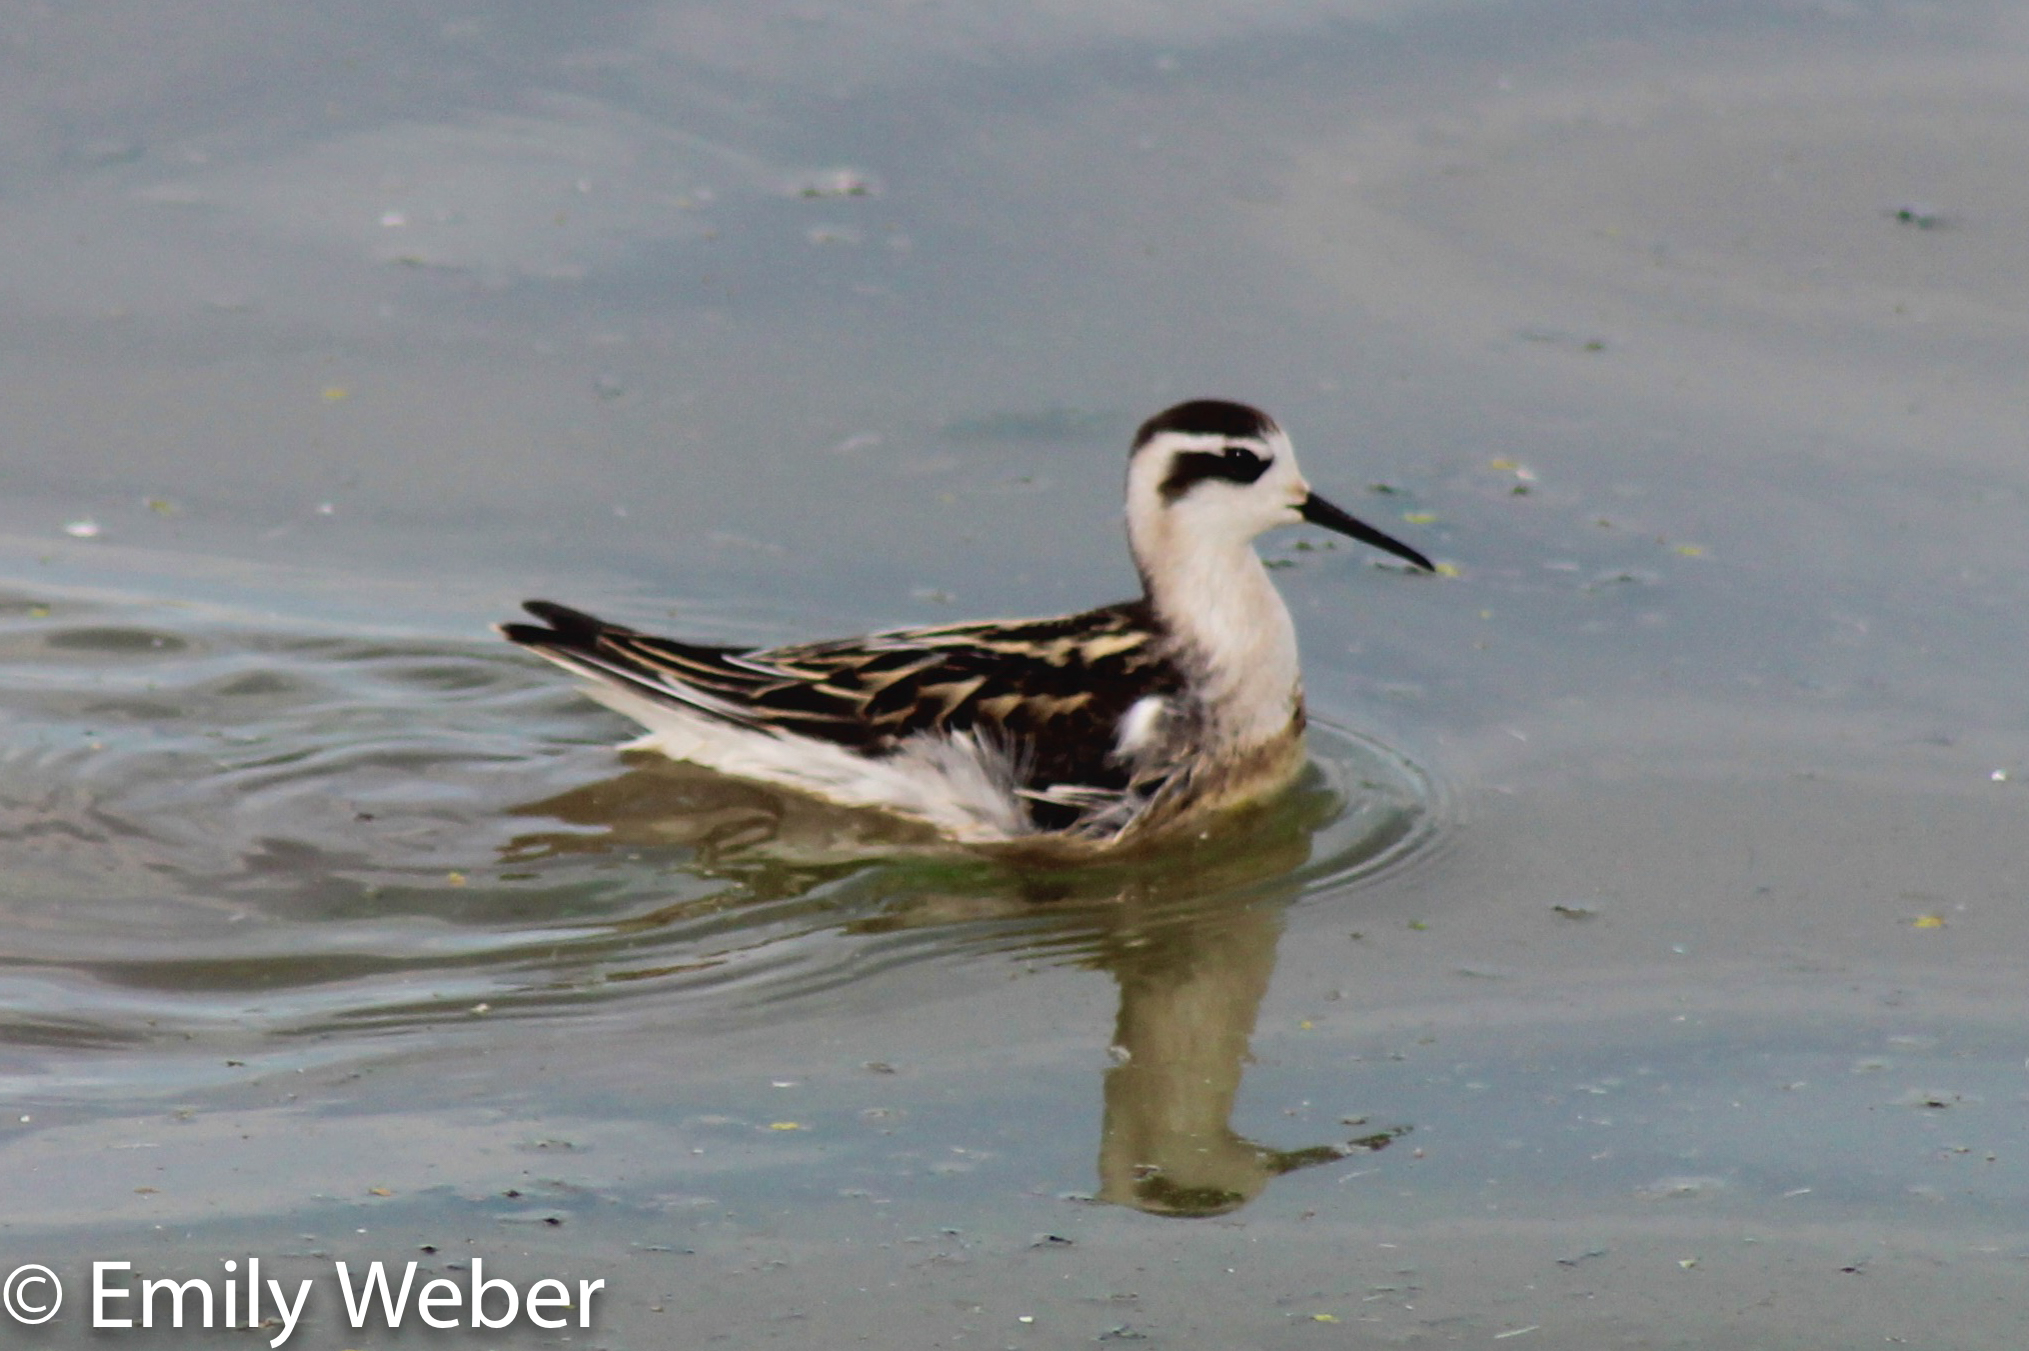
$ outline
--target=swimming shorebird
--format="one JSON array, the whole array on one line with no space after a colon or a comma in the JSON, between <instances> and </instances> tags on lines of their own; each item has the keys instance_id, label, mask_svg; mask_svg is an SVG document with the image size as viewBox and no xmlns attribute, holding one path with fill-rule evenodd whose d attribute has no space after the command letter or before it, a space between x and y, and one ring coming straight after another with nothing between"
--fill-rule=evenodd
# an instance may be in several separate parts
<instances>
[{"instance_id":1,"label":"swimming shorebird","mask_svg":"<svg viewBox=\"0 0 2029 1351\"><path fill-rule=\"evenodd\" d=\"M1305 715L1293 621L1251 542L1268 528L1304 522L1344 534L1432 571L1425 555L1359 521L1310 490L1285 434L1264 412L1232 402L1182 403L1146 421L1135 436L1127 477L1126 527L1144 593L1136 599L1054 619L973 621L756 650L660 638L543 600L524 607L547 625L503 624L502 635L595 682L587 693L650 729L628 748L657 751L713 769L919 820L969 845L1020 841L1109 846L1281 789L1301 770Z\"/></svg>"}]
</instances>

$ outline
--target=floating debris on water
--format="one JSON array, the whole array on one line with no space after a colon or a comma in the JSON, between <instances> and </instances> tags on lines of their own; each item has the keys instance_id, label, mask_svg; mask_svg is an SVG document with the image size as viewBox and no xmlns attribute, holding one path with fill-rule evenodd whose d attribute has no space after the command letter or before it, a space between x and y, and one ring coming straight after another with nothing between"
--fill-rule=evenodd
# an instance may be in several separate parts
<instances>
[{"instance_id":1,"label":"floating debris on water","mask_svg":"<svg viewBox=\"0 0 2029 1351\"><path fill-rule=\"evenodd\" d=\"M1531 327L1515 331L1515 336L1522 341L1562 347L1587 353L1599 353L1606 349L1606 340L1598 337L1582 337L1563 330Z\"/></svg>"},{"instance_id":2,"label":"floating debris on water","mask_svg":"<svg viewBox=\"0 0 2029 1351\"><path fill-rule=\"evenodd\" d=\"M1725 1189L1727 1185L1724 1179L1711 1176L1675 1176L1661 1178L1635 1191L1637 1198L1648 1201L1686 1199L1709 1195Z\"/></svg>"},{"instance_id":3,"label":"floating debris on water","mask_svg":"<svg viewBox=\"0 0 2029 1351\"><path fill-rule=\"evenodd\" d=\"M1885 213L1892 219L1900 223L1924 230L1943 228L1950 224L1950 218L1933 207L1923 204L1910 203L1891 208Z\"/></svg>"},{"instance_id":4,"label":"floating debris on water","mask_svg":"<svg viewBox=\"0 0 2029 1351\"><path fill-rule=\"evenodd\" d=\"M1489 461L1490 470L1510 475L1515 479L1509 490L1510 495L1521 496L1532 494L1538 475L1536 471L1522 463L1506 457L1499 457Z\"/></svg>"},{"instance_id":5,"label":"floating debris on water","mask_svg":"<svg viewBox=\"0 0 2029 1351\"><path fill-rule=\"evenodd\" d=\"M815 173L799 181L794 188L795 195L809 199L864 197L879 196L880 182L871 175L852 168L836 168Z\"/></svg>"},{"instance_id":6,"label":"floating debris on water","mask_svg":"<svg viewBox=\"0 0 2029 1351\"><path fill-rule=\"evenodd\" d=\"M1661 577L1656 573L1635 569L1623 569L1602 574L1583 583L1581 589L1588 592L1621 585L1652 585L1660 583Z\"/></svg>"},{"instance_id":7,"label":"floating debris on water","mask_svg":"<svg viewBox=\"0 0 2029 1351\"><path fill-rule=\"evenodd\" d=\"M1405 1125L1389 1127L1377 1132L1347 1141L1345 1155L1378 1152L1410 1133L1413 1127Z\"/></svg>"}]
</instances>

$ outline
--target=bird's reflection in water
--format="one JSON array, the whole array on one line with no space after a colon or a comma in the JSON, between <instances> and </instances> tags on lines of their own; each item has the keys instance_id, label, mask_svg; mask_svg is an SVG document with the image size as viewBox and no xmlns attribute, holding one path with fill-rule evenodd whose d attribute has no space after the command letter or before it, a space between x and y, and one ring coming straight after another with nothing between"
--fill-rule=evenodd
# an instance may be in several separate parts
<instances>
[{"instance_id":1,"label":"bird's reflection in water","mask_svg":"<svg viewBox=\"0 0 2029 1351\"><path fill-rule=\"evenodd\" d=\"M1121 992L1112 1046L1119 1062L1106 1074L1097 1199L1170 1216L1211 1216L1239 1209L1281 1174L1383 1146L1407 1127L1290 1150L1256 1144L1230 1127L1258 1011L1272 976L1285 909L1317 876L1316 841L1364 813L1351 839L1335 838L1327 872L1337 882L1395 850L1414 831L1418 805L1410 796L1358 803L1316 771L1275 802L1234 814L1206 834L1169 842L1141 857L1083 863L949 849L925 832L880 814L844 810L656 757L638 757L627 773L520 809L567 827L523 835L509 848L515 858L673 847L691 851L690 868L735 883L726 893L628 919L629 928L670 925L710 907L721 923L740 907L792 901L827 882L870 872L877 882L860 903L827 910L818 926L849 935L913 937L926 954L985 948L1028 959L1049 955L1109 971ZM1391 786L1365 782L1352 791L1388 796ZM692 969L677 963L629 977Z\"/></svg>"},{"instance_id":2,"label":"bird's reflection in water","mask_svg":"<svg viewBox=\"0 0 2029 1351\"><path fill-rule=\"evenodd\" d=\"M1104 1123L1099 1158L1099 1199L1169 1216L1211 1216L1231 1212L1251 1200L1276 1176L1382 1146L1402 1128L1355 1141L1281 1150L1241 1137L1230 1125L1261 1001L1271 980L1286 906L1299 890L1290 876L1310 858L1310 831L1285 829L1254 836L1252 848L1193 880L1207 898L1224 898L1221 904L1176 907L1177 895L1123 893L1119 924L1106 935L1092 963L1110 971L1121 991L1112 1050L1119 1061L1106 1075Z\"/></svg>"}]
</instances>

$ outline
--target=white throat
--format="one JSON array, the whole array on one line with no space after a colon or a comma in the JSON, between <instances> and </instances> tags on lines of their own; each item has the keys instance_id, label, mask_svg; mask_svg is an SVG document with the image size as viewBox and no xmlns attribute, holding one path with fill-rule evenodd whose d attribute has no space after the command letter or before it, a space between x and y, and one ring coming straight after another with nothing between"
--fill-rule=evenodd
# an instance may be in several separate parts
<instances>
[{"instance_id":1,"label":"white throat","mask_svg":"<svg viewBox=\"0 0 2029 1351\"><path fill-rule=\"evenodd\" d=\"M1212 724L1208 731L1213 740L1238 748L1262 745L1286 734L1301 705L1300 665L1294 627L1285 604L1248 539L1185 539L1159 526L1133 541L1153 606L1185 650L1185 660L1193 664Z\"/></svg>"}]
</instances>

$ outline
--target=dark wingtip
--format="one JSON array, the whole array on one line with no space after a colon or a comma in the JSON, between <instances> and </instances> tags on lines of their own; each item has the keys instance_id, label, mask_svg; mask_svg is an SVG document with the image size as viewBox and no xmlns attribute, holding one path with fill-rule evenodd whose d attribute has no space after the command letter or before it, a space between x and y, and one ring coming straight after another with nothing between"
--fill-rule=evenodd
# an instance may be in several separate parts
<instances>
[{"instance_id":1,"label":"dark wingtip","mask_svg":"<svg viewBox=\"0 0 2029 1351\"><path fill-rule=\"evenodd\" d=\"M560 636L556 630L531 624L518 623L493 624L494 630L508 641L525 646L552 646Z\"/></svg>"},{"instance_id":2,"label":"dark wingtip","mask_svg":"<svg viewBox=\"0 0 2029 1351\"><path fill-rule=\"evenodd\" d=\"M1279 430L1275 420L1258 408L1230 401L1202 399L1177 404L1147 420L1136 433L1132 447L1137 450L1162 432L1179 432L1236 438L1257 439Z\"/></svg>"},{"instance_id":3,"label":"dark wingtip","mask_svg":"<svg viewBox=\"0 0 2029 1351\"><path fill-rule=\"evenodd\" d=\"M523 602L523 608L550 627L524 623L506 623L493 626L504 638L520 645L538 647L590 647L603 634L632 632L623 626L609 623L585 612L545 600L531 600Z\"/></svg>"},{"instance_id":4,"label":"dark wingtip","mask_svg":"<svg viewBox=\"0 0 2029 1351\"><path fill-rule=\"evenodd\" d=\"M551 626L558 634L570 638L592 637L601 632L630 632L623 626L611 623L589 613L556 603L543 600L523 601L523 609Z\"/></svg>"}]
</instances>

